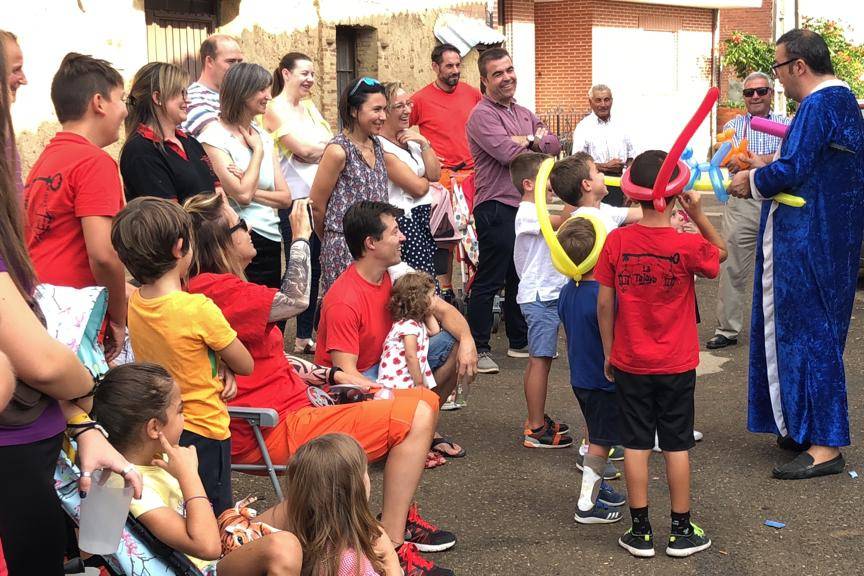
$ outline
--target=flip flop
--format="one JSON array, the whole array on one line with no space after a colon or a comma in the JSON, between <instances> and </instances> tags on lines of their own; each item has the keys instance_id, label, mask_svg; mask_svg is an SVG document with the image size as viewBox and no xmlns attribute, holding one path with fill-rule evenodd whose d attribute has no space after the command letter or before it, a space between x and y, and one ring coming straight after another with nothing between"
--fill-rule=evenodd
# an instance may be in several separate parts
<instances>
[{"instance_id":1,"label":"flip flop","mask_svg":"<svg viewBox=\"0 0 864 576\"><path fill-rule=\"evenodd\" d=\"M451 439L441 436L443 437L433 438L431 446L431 450L449 458L460 458L465 457L467 453L465 449L461 448L457 453L450 453L440 447L443 445L447 445L453 450L455 450L455 444Z\"/></svg>"}]
</instances>

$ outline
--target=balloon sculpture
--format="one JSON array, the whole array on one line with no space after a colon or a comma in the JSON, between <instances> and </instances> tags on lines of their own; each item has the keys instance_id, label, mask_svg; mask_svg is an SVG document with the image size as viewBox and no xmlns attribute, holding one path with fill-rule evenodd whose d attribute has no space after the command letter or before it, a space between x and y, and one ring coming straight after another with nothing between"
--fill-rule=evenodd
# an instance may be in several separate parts
<instances>
[{"instance_id":1,"label":"balloon sculpture","mask_svg":"<svg viewBox=\"0 0 864 576\"><path fill-rule=\"evenodd\" d=\"M721 162L720 166L727 166L733 161L736 165L738 170L742 170L748 167L738 159L738 155L750 156L748 149L748 142L746 138L742 138L738 145L734 145L735 129L729 128L717 136L717 143L730 142L732 145L728 153Z\"/></svg>"},{"instance_id":2,"label":"balloon sculpture","mask_svg":"<svg viewBox=\"0 0 864 576\"><path fill-rule=\"evenodd\" d=\"M596 215L585 213L574 217L588 219L592 223L595 233L595 241L594 246L583 262L577 264L571 260L560 243L552 227L546 203L546 194L548 178L554 165L554 159L548 157L540 166L535 182L535 203L541 231L549 248L553 264L558 271L578 282L583 276L594 268L604 245L607 233L605 225Z\"/></svg>"},{"instance_id":3,"label":"balloon sculpture","mask_svg":"<svg viewBox=\"0 0 864 576\"><path fill-rule=\"evenodd\" d=\"M712 188L719 202L724 203L728 201L727 183L724 180L724 176L720 168L724 160L730 152L732 148L732 143L726 140L714 154L709 162L705 163L697 163L693 157L692 149L688 146L683 152L681 157L691 170L691 176L684 190L694 189L695 184L699 181L703 172L708 174Z\"/></svg>"}]
</instances>

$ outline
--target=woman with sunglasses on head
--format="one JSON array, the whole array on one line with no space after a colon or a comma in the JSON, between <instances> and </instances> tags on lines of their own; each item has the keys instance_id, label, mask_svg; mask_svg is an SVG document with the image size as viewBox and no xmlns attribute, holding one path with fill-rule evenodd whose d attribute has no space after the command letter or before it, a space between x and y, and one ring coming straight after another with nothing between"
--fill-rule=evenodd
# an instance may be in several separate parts
<instances>
[{"instance_id":1,"label":"woman with sunglasses on head","mask_svg":"<svg viewBox=\"0 0 864 576\"><path fill-rule=\"evenodd\" d=\"M371 461L385 458L381 525L394 545L406 573L452 576L452 572L441 567L435 572L417 570L435 565L418 556L414 542L429 549L442 550L455 544L455 536L422 520L412 498L421 476L437 418L438 396L426 388L394 391L392 398L329 406L313 405L314 391L309 385L368 383L364 378L356 382L339 368L324 368L284 355L283 335L275 323L294 316L306 307L309 295L309 246L307 240L312 231L306 214L308 200L296 201L290 212L292 236L287 270L278 291L246 280L243 271L256 253L243 222L225 205L222 195L198 195L186 203L185 208L192 218L195 242L188 291L206 295L219 307L255 360L253 374L237 377L237 394L231 405L269 407L279 412L279 425L262 431L272 462L285 463L306 441L331 432L343 432L358 441ZM263 461L251 429L245 422L232 421L232 463L257 464Z\"/></svg>"},{"instance_id":2,"label":"woman with sunglasses on head","mask_svg":"<svg viewBox=\"0 0 864 576\"><path fill-rule=\"evenodd\" d=\"M435 279L434 255L437 247L430 228L432 197L430 182L437 182L440 177L440 163L428 140L419 133L409 128L409 120L413 104L399 82L384 83L387 100L387 119L384 123L379 139L385 152L385 161L389 178L388 191L389 203L404 210L404 215L396 220L406 239L402 246L402 259L414 269L426 272Z\"/></svg>"},{"instance_id":3,"label":"woman with sunglasses on head","mask_svg":"<svg viewBox=\"0 0 864 576\"><path fill-rule=\"evenodd\" d=\"M145 65L135 75L127 100L128 115L125 121L126 140L120 156L120 166L127 201L140 196L155 196L181 202L196 194L214 190L216 178L209 159L202 145L193 137L177 127L187 118L186 87L189 83L188 73L170 63L154 62Z\"/></svg>"},{"instance_id":4,"label":"woman with sunglasses on head","mask_svg":"<svg viewBox=\"0 0 864 576\"><path fill-rule=\"evenodd\" d=\"M199 138L212 161L214 170L232 207L248 225L257 254L245 271L250 280L277 289L281 282L281 234L276 210L289 207L291 203L291 193L280 170L271 137L253 119L264 112L271 98L270 89L272 77L264 68L256 64L239 63L232 66L226 74L220 92L221 110L219 122L214 122L203 131Z\"/></svg>"},{"instance_id":5,"label":"woman with sunglasses on head","mask_svg":"<svg viewBox=\"0 0 864 576\"><path fill-rule=\"evenodd\" d=\"M14 155L0 152L0 319L0 350L9 361L3 367L5 385L6 367L10 367L17 377L11 399L0 410L0 459L5 470L0 476L0 541L9 575L62 575L67 536L65 517L54 487L54 471L64 438L64 431L76 440L81 477L79 488L81 498L85 498L91 482L90 473L100 468L108 468L120 474L133 485L136 497L141 496L141 478L132 465L110 445L87 413L91 407L94 380L72 351L51 336L45 328L44 318L34 295L37 280L24 243L17 189L14 182ZM14 132L9 114L9 96L4 52L0 49L0 138L8 139L14 151Z\"/></svg>"},{"instance_id":6,"label":"woman with sunglasses on head","mask_svg":"<svg viewBox=\"0 0 864 576\"><path fill-rule=\"evenodd\" d=\"M264 126L276 141L281 169L295 200L307 197L326 146L332 137L332 132L310 97L315 81L314 65L309 57L301 53L293 52L284 55L273 74L273 97L264 116ZM298 316L294 349L294 353L315 353L315 343L312 338L321 272L320 261L321 242L316 234L310 239L311 253L311 286L309 307ZM286 256L288 253L288 244L292 234L287 210L281 210L279 214Z\"/></svg>"},{"instance_id":7,"label":"woman with sunglasses on head","mask_svg":"<svg viewBox=\"0 0 864 576\"><path fill-rule=\"evenodd\" d=\"M339 102L339 115L344 128L325 148L318 171L310 191L315 231L322 241L321 259L322 269L322 294L326 292L336 279L351 264L352 259L342 232L342 218L349 207L361 200L388 201L388 178L382 145L375 137L379 134L386 119L387 102L383 85L373 78L363 77L354 81L343 90Z\"/></svg>"}]
</instances>

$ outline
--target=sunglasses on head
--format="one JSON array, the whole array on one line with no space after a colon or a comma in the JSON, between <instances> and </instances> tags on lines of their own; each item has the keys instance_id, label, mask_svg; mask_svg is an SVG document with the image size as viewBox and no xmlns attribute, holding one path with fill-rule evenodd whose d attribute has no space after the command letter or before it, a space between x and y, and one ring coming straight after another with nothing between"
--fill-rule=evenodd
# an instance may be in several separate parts
<instances>
[{"instance_id":1,"label":"sunglasses on head","mask_svg":"<svg viewBox=\"0 0 864 576\"><path fill-rule=\"evenodd\" d=\"M229 234L233 234L236 231L241 229L248 232L249 230L248 226L245 220L241 218L236 225L229 228Z\"/></svg>"},{"instance_id":2,"label":"sunglasses on head","mask_svg":"<svg viewBox=\"0 0 864 576\"><path fill-rule=\"evenodd\" d=\"M754 93L760 96L764 96L769 93L771 89L767 87L761 87L757 88L748 88L743 90L742 92L745 97L753 97Z\"/></svg>"},{"instance_id":3,"label":"sunglasses on head","mask_svg":"<svg viewBox=\"0 0 864 576\"><path fill-rule=\"evenodd\" d=\"M349 93L349 97L353 97L356 92L359 88L362 83L369 87L380 86L380 83L377 79L369 77L362 77L357 81L355 85Z\"/></svg>"}]
</instances>

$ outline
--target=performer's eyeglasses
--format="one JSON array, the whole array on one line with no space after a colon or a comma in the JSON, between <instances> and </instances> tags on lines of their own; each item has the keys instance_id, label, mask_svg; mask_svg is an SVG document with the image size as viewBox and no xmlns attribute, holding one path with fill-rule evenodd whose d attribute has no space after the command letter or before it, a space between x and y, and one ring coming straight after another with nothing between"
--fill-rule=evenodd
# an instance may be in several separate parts
<instances>
[{"instance_id":1,"label":"performer's eyeglasses","mask_svg":"<svg viewBox=\"0 0 864 576\"><path fill-rule=\"evenodd\" d=\"M793 58L788 60L781 63L776 63L771 66L771 69L775 77L777 73L777 69L781 67L792 63L800 59L798 58Z\"/></svg>"},{"instance_id":2,"label":"performer's eyeglasses","mask_svg":"<svg viewBox=\"0 0 864 576\"><path fill-rule=\"evenodd\" d=\"M753 97L754 93L760 96L764 96L770 92L770 88L766 87L760 87L758 88L747 88L742 91L744 97L749 97L747 98Z\"/></svg>"},{"instance_id":3,"label":"performer's eyeglasses","mask_svg":"<svg viewBox=\"0 0 864 576\"><path fill-rule=\"evenodd\" d=\"M233 234L236 231L241 229L248 232L249 230L248 226L245 220L241 218L236 225L229 228L229 234Z\"/></svg>"}]
</instances>

